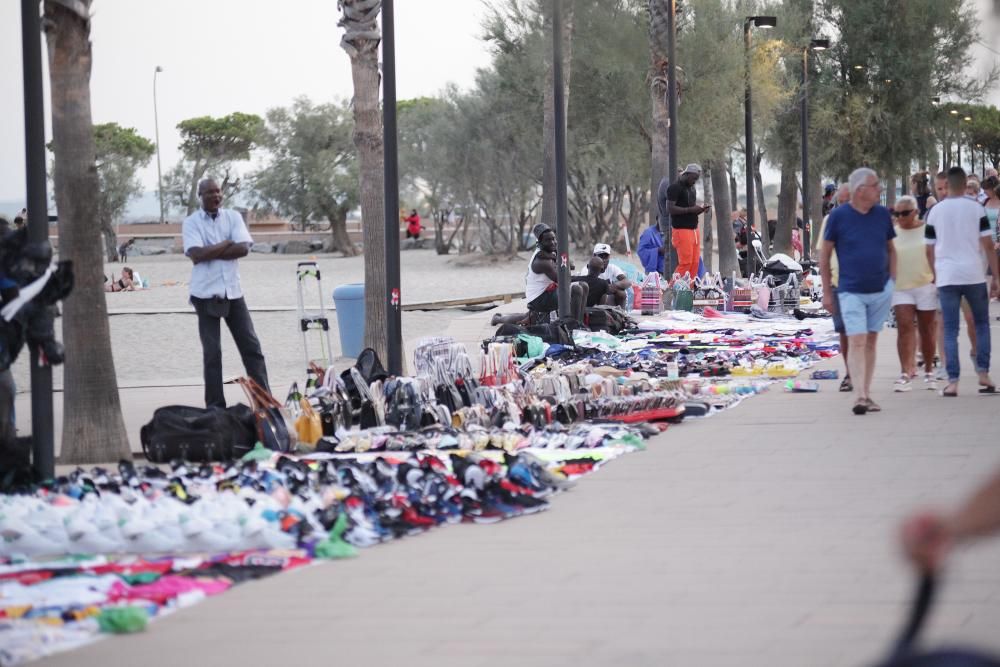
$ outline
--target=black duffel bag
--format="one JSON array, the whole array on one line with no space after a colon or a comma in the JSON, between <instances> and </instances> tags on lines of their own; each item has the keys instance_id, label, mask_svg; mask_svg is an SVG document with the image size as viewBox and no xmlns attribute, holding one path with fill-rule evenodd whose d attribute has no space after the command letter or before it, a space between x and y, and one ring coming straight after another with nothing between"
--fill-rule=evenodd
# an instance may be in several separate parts
<instances>
[{"instance_id":1,"label":"black duffel bag","mask_svg":"<svg viewBox=\"0 0 1000 667\"><path fill-rule=\"evenodd\" d=\"M166 406L156 410L151 421L141 428L140 436L143 452L148 461L156 463L168 462L177 459L198 462L227 460L240 457L252 448L256 439L252 411L242 403L228 408L202 408L178 405Z\"/></svg>"}]
</instances>

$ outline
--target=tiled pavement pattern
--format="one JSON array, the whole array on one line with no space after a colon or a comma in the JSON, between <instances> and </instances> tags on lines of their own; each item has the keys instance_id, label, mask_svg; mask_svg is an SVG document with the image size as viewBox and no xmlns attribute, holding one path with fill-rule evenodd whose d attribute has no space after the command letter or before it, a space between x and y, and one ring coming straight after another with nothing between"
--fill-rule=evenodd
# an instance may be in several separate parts
<instances>
[{"instance_id":1,"label":"tiled pavement pattern","mask_svg":"<svg viewBox=\"0 0 1000 667\"><path fill-rule=\"evenodd\" d=\"M460 525L366 550L354 561L326 563L245 585L153 624L145 634L111 639L37 663L41 665L180 665L347 664L443 667L567 665L840 666L872 664L888 646L903 619L914 581L898 554L895 539L900 516L913 507L955 501L1000 462L997 432L1000 397L976 397L968 375L957 401L918 388L907 394L891 394L891 382L897 372L894 330L881 336L875 396L885 411L856 418L849 411L850 399L827 380L818 394L785 394L777 387L711 419L685 423L650 441L648 451L620 458L554 501L549 512L493 525ZM1000 651L1000 546L1000 539L957 552L926 634L926 641L971 643ZM473 332L485 316L455 326ZM820 367L843 368L838 358Z\"/></svg>"}]
</instances>

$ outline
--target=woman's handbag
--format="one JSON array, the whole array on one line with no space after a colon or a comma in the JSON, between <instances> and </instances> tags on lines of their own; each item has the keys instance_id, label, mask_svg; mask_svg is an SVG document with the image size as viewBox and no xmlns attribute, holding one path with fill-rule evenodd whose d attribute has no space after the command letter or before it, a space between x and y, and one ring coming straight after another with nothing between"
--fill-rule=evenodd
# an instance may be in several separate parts
<instances>
[{"instance_id":1,"label":"woman's handbag","mask_svg":"<svg viewBox=\"0 0 1000 667\"><path fill-rule=\"evenodd\" d=\"M290 452L297 443L296 431L286 412L279 402L268 392L252 379L244 377L237 380L247 397L254 416L258 439L266 448L280 452Z\"/></svg>"}]
</instances>

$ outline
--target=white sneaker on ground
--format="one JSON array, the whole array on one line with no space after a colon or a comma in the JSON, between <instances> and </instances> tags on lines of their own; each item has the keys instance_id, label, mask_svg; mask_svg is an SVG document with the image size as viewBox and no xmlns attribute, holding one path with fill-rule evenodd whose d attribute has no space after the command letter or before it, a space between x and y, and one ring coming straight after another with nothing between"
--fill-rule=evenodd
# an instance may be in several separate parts
<instances>
[{"instance_id":1,"label":"white sneaker on ground","mask_svg":"<svg viewBox=\"0 0 1000 667\"><path fill-rule=\"evenodd\" d=\"M924 385L925 389L933 391L937 391L938 387L937 380L933 374L929 373L925 373L924 378Z\"/></svg>"},{"instance_id":2,"label":"white sneaker on ground","mask_svg":"<svg viewBox=\"0 0 1000 667\"><path fill-rule=\"evenodd\" d=\"M893 388L895 392L907 392L912 389L912 385L909 378L909 374L903 373L897 379L894 384Z\"/></svg>"}]
</instances>

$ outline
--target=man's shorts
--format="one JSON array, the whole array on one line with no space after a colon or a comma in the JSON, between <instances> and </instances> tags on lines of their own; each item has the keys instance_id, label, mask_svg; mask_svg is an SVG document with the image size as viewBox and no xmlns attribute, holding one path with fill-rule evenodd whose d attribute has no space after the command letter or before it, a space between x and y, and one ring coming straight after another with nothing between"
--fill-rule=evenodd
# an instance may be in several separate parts
<instances>
[{"instance_id":1,"label":"man's shorts","mask_svg":"<svg viewBox=\"0 0 1000 667\"><path fill-rule=\"evenodd\" d=\"M838 304L846 335L850 336L880 332L888 316L890 310L894 288L894 281L890 279L882 291L874 293L857 293L838 291Z\"/></svg>"},{"instance_id":2,"label":"man's shorts","mask_svg":"<svg viewBox=\"0 0 1000 667\"><path fill-rule=\"evenodd\" d=\"M832 314L831 312L835 332L839 334L844 334L845 332L844 322L840 314L839 300L837 293L837 288L831 285L830 290L832 294L833 303Z\"/></svg>"},{"instance_id":3,"label":"man's shorts","mask_svg":"<svg viewBox=\"0 0 1000 667\"><path fill-rule=\"evenodd\" d=\"M528 307L529 311L546 312L554 311L558 309L558 295L556 290L550 290L543 293L528 303Z\"/></svg>"},{"instance_id":4,"label":"man's shorts","mask_svg":"<svg viewBox=\"0 0 1000 667\"><path fill-rule=\"evenodd\" d=\"M934 311L939 308L937 290L934 284L930 283L923 286L906 290L898 290L893 292L892 299L892 306L903 305L914 305L918 311Z\"/></svg>"}]
</instances>

